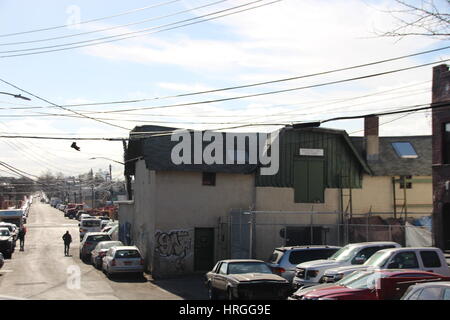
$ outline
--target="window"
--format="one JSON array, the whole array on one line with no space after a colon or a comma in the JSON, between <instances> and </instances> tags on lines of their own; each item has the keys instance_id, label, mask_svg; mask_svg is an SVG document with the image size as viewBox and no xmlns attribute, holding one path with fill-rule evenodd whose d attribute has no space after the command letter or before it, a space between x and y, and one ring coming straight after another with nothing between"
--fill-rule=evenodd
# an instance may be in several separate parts
<instances>
[{"instance_id":1,"label":"window","mask_svg":"<svg viewBox=\"0 0 450 320\"><path fill-rule=\"evenodd\" d=\"M417 158L418 156L414 148L410 142L393 142L392 145L398 156L402 158Z\"/></svg>"},{"instance_id":2,"label":"window","mask_svg":"<svg viewBox=\"0 0 450 320\"><path fill-rule=\"evenodd\" d=\"M408 176L400 176L400 189L404 189L406 184L406 189L411 189L412 187L412 182L408 181L408 180L412 179L412 176L410 175Z\"/></svg>"},{"instance_id":3,"label":"window","mask_svg":"<svg viewBox=\"0 0 450 320\"><path fill-rule=\"evenodd\" d=\"M305 262L322 259L326 259L332 255L333 253L337 251L337 249L315 249L311 250L306 250L292 251L290 254L289 258L289 262L296 265Z\"/></svg>"},{"instance_id":4,"label":"window","mask_svg":"<svg viewBox=\"0 0 450 320\"><path fill-rule=\"evenodd\" d=\"M443 153L443 163L446 164L450 164L450 123L445 123L444 127L443 142L443 149L442 147Z\"/></svg>"},{"instance_id":5,"label":"window","mask_svg":"<svg viewBox=\"0 0 450 320\"><path fill-rule=\"evenodd\" d=\"M135 250L118 250L120 251L116 251L115 258L122 259L137 258L141 258L139 251Z\"/></svg>"},{"instance_id":6,"label":"window","mask_svg":"<svg viewBox=\"0 0 450 320\"><path fill-rule=\"evenodd\" d=\"M367 259L371 257L374 253L378 251L383 248L377 247L369 247L361 250L352 260L352 264L356 264L358 259L363 259L363 262L367 261Z\"/></svg>"},{"instance_id":7,"label":"window","mask_svg":"<svg viewBox=\"0 0 450 320\"><path fill-rule=\"evenodd\" d=\"M424 288L419 296L418 300L440 300L441 292L441 288L434 288L430 287L432 288Z\"/></svg>"},{"instance_id":8,"label":"window","mask_svg":"<svg viewBox=\"0 0 450 320\"><path fill-rule=\"evenodd\" d=\"M419 268L418 261L415 252L411 251L409 252L403 252L396 254L390 263L389 262L388 268L410 269Z\"/></svg>"},{"instance_id":9,"label":"window","mask_svg":"<svg viewBox=\"0 0 450 320\"><path fill-rule=\"evenodd\" d=\"M227 274L228 264L226 263L222 263L221 267L220 265L219 274L227 275L225 274Z\"/></svg>"},{"instance_id":10,"label":"window","mask_svg":"<svg viewBox=\"0 0 450 320\"><path fill-rule=\"evenodd\" d=\"M216 173L212 172L203 172L202 183L203 185L210 186L215 186L216 182Z\"/></svg>"},{"instance_id":11,"label":"window","mask_svg":"<svg viewBox=\"0 0 450 320\"><path fill-rule=\"evenodd\" d=\"M450 289L445 289L443 295L443 300L450 300Z\"/></svg>"},{"instance_id":12,"label":"window","mask_svg":"<svg viewBox=\"0 0 450 320\"><path fill-rule=\"evenodd\" d=\"M325 180L324 175L324 163L323 159L316 159L302 158L302 159L294 161L294 201L297 203L324 203Z\"/></svg>"},{"instance_id":13,"label":"window","mask_svg":"<svg viewBox=\"0 0 450 320\"><path fill-rule=\"evenodd\" d=\"M408 291L411 291L413 287L411 286L408 290L406 294L405 292L406 299L404 300L417 300L422 291L422 289L415 290L413 293L408 295Z\"/></svg>"},{"instance_id":14,"label":"window","mask_svg":"<svg viewBox=\"0 0 450 320\"><path fill-rule=\"evenodd\" d=\"M437 268L441 267L441 263L439 257L437 253L433 251L422 251L421 250L420 255L423 261L424 266L427 268Z\"/></svg>"}]
</instances>

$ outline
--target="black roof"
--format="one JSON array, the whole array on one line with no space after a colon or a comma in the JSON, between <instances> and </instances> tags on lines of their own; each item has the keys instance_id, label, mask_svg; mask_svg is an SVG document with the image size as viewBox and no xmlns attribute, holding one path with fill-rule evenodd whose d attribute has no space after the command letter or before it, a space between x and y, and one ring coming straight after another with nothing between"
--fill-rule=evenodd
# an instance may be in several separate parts
<instances>
[{"instance_id":1,"label":"black roof","mask_svg":"<svg viewBox=\"0 0 450 320\"><path fill-rule=\"evenodd\" d=\"M186 171L207 172L230 173L242 173L246 174L254 172L258 166L257 164L211 164L209 165L202 162L202 164L193 164L193 151L191 155L191 164L174 164L171 160L171 154L173 149L180 141L171 141L171 134L165 133L175 130L181 130L178 128L145 125L136 127L130 132L130 139L126 154L126 160L134 159L142 156L146 163L146 167L150 170L161 171ZM135 161L131 161L126 163L125 169L127 174L134 175L135 167ZM133 139L132 138L144 133L152 136L147 138ZM222 133L223 137L224 150L223 151L226 157L226 142L225 133ZM193 150L194 138L191 130L191 145ZM209 142L203 142L203 149ZM159 135L155 132L163 132Z\"/></svg>"},{"instance_id":2,"label":"black roof","mask_svg":"<svg viewBox=\"0 0 450 320\"><path fill-rule=\"evenodd\" d=\"M378 160L368 160L367 162L372 171L375 176L394 176L401 175L424 176L431 176L432 172L432 136L399 136L397 137L379 137L379 155ZM395 142L410 142L419 157L416 158L403 158L398 155L392 145ZM351 137L350 139L360 154L365 158L364 143L364 137Z\"/></svg>"}]
</instances>

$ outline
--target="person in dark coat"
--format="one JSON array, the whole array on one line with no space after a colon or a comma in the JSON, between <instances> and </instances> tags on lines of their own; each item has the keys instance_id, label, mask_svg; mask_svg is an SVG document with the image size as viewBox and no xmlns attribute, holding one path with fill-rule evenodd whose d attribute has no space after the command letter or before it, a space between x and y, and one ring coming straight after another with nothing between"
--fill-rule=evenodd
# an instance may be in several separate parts
<instances>
[{"instance_id":1,"label":"person in dark coat","mask_svg":"<svg viewBox=\"0 0 450 320\"><path fill-rule=\"evenodd\" d=\"M66 231L66 232L62 237L62 238L64 242L64 250L65 256L67 256L69 255L70 243L72 242L72 238L69 232L70 231Z\"/></svg>"},{"instance_id":2,"label":"person in dark coat","mask_svg":"<svg viewBox=\"0 0 450 320\"><path fill-rule=\"evenodd\" d=\"M22 226L19 231L18 236L19 241L20 239L20 251L24 251L24 243L26 232L26 228L23 226Z\"/></svg>"}]
</instances>

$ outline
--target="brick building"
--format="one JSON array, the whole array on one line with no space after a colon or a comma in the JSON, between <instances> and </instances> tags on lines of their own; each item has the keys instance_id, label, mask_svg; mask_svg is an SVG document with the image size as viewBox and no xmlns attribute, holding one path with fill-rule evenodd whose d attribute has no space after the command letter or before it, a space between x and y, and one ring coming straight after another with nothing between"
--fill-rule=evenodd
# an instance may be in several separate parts
<instances>
[{"instance_id":1,"label":"brick building","mask_svg":"<svg viewBox=\"0 0 450 320\"><path fill-rule=\"evenodd\" d=\"M447 65L443 64L433 68L432 104L434 105L432 112L432 140L433 150L432 154L433 164L432 168L433 182L433 229L435 245L445 250L450 250L450 71Z\"/></svg>"}]
</instances>

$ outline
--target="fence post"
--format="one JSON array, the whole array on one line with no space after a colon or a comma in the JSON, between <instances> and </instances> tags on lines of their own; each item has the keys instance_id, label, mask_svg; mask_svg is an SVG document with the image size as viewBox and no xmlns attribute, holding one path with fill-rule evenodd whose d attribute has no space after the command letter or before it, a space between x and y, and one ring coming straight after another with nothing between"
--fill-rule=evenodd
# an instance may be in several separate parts
<instances>
[{"instance_id":1,"label":"fence post","mask_svg":"<svg viewBox=\"0 0 450 320\"><path fill-rule=\"evenodd\" d=\"M392 236L392 229L390 224L388 225L389 231L389 237L390 241L393 241Z\"/></svg>"}]
</instances>

